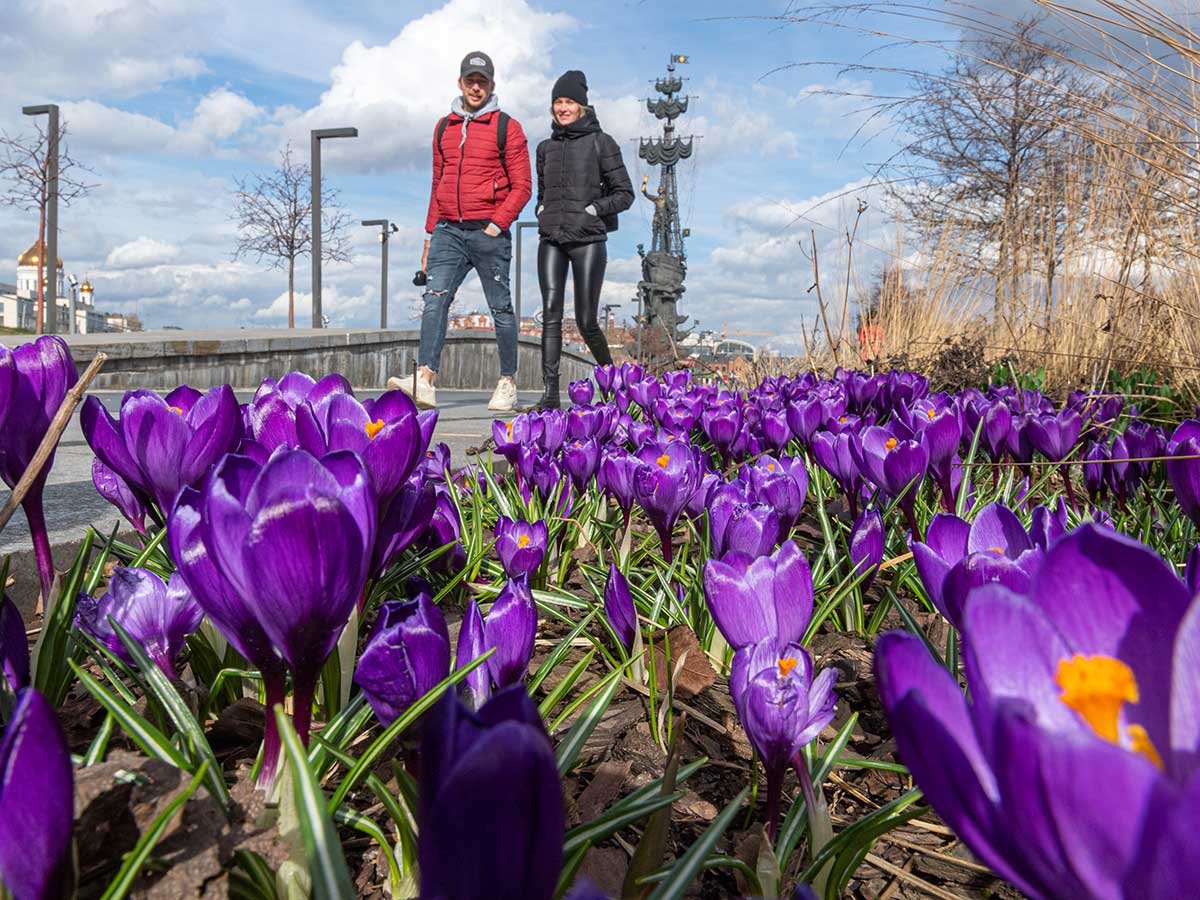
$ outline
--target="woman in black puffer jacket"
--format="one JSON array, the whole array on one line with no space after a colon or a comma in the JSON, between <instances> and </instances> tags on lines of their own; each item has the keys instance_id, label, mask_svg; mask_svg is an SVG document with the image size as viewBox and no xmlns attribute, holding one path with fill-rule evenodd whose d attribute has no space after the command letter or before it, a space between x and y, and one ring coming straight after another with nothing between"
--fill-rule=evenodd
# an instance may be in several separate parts
<instances>
[{"instance_id":1,"label":"woman in black puffer jacket","mask_svg":"<svg viewBox=\"0 0 1200 900\"><path fill-rule=\"evenodd\" d=\"M552 136L539 144L536 155L539 236L538 271L543 303L542 363L545 388L539 407L559 407L559 361L561 353L565 285L568 266L572 269L576 323L598 365L613 362L597 316L607 259L606 247L607 233L617 229L617 214L631 207L635 196L616 141L602 130L593 111L587 104L587 85L584 73L572 69L557 80L552 93Z\"/></svg>"}]
</instances>

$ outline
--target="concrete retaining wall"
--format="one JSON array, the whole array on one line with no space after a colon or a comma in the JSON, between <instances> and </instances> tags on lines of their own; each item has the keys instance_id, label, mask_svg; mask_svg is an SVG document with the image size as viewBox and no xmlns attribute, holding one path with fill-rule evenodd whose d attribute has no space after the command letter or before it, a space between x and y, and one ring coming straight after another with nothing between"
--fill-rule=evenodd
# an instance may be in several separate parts
<instances>
[{"instance_id":1,"label":"concrete retaining wall","mask_svg":"<svg viewBox=\"0 0 1200 900\"><path fill-rule=\"evenodd\" d=\"M344 374L356 388L381 388L390 375L411 376L418 349L419 332L411 330L260 329L211 331L154 331L124 334L65 335L81 373L100 350L110 357L94 383L93 388L167 390L184 383L201 390L226 382L236 388L255 388L267 377L277 378L291 371L303 371L317 378L335 371ZM449 388L491 390L500 371L492 332L450 332L442 357L437 385ZM541 390L540 341L522 335L519 342L518 387L522 390ZM590 357L563 351L561 372L562 384L590 376L594 363Z\"/></svg>"}]
</instances>

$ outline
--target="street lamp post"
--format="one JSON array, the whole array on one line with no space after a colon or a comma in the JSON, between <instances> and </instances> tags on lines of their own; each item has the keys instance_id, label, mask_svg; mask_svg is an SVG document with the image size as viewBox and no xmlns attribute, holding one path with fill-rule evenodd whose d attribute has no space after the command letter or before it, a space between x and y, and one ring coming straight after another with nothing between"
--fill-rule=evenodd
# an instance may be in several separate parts
<instances>
[{"instance_id":1,"label":"street lamp post","mask_svg":"<svg viewBox=\"0 0 1200 900\"><path fill-rule=\"evenodd\" d=\"M72 274L68 276L68 282L70 286L69 308L68 309L69 321L67 333L72 334L77 333L77 306L78 288L79 282L76 276Z\"/></svg>"},{"instance_id":2,"label":"street lamp post","mask_svg":"<svg viewBox=\"0 0 1200 900\"><path fill-rule=\"evenodd\" d=\"M388 247L391 234L398 232L398 227L386 219L362 220L362 226L371 227L377 226L381 228L381 269L380 290L381 300L380 329L387 329L388 303Z\"/></svg>"},{"instance_id":3,"label":"street lamp post","mask_svg":"<svg viewBox=\"0 0 1200 900\"><path fill-rule=\"evenodd\" d=\"M323 328L321 297L321 182L320 141L326 138L349 138L358 136L357 128L347 127L345 128L315 129L310 132L311 210L312 217L311 232L312 264L312 328Z\"/></svg>"},{"instance_id":4,"label":"street lamp post","mask_svg":"<svg viewBox=\"0 0 1200 900\"><path fill-rule=\"evenodd\" d=\"M22 107L22 113L29 116L48 115L47 170L46 246L39 249L42 264L47 272L47 285L44 296L44 333L51 334L56 332L57 304L58 215L59 137L59 107L55 104Z\"/></svg>"}]
</instances>

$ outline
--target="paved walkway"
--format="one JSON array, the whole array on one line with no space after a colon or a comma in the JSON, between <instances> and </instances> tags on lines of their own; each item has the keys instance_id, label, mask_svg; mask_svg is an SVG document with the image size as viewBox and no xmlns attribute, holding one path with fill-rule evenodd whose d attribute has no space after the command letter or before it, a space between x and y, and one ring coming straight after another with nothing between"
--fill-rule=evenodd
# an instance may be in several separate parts
<instances>
[{"instance_id":1,"label":"paved walkway","mask_svg":"<svg viewBox=\"0 0 1200 900\"><path fill-rule=\"evenodd\" d=\"M106 535L121 518L114 508L99 496L91 481L92 452L82 437L77 413L62 437L45 493L46 514L52 545L65 544L79 540L87 526L93 525ZM438 393L440 414L434 441L444 441L450 446L456 466L466 462L466 448L479 445L490 434L493 415L485 408L491 393L441 389ZM0 535L0 556L31 549L31 542L24 515L18 510ZM115 415L124 392L93 391ZM539 395L523 393L518 403L533 403ZM239 392L239 401L244 402L252 397L252 392ZM0 503L7 499L9 492L5 488L0 495ZM359 396L373 396L372 392L358 391ZM64 567L69 560L59 560L55 562Z\"/></svg>"}]
</instances>

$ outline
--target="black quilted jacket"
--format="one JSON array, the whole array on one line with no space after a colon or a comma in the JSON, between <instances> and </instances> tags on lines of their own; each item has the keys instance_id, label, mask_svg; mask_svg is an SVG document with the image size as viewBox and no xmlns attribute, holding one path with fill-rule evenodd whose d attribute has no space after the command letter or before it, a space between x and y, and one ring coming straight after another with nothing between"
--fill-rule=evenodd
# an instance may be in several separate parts
<instances>
[{"instance_id":1,"label":"black quilted jacket","mask_svg":"<svg viewBox=\"0 0 1200 900\"><path fill-rule=\"evenodd\" d=\"M553 123L551 137L538 144L536 156L537 182L537 211L540 237L556 243L586 243L606 240L607 232L617 230L617 214L629 208L635 199L632 186L616 141L602 130L593 112L588 111L577 121L566 127ZM596 216L584 211L590 204L596 211Z\"/></svg>"}]
</instances>

